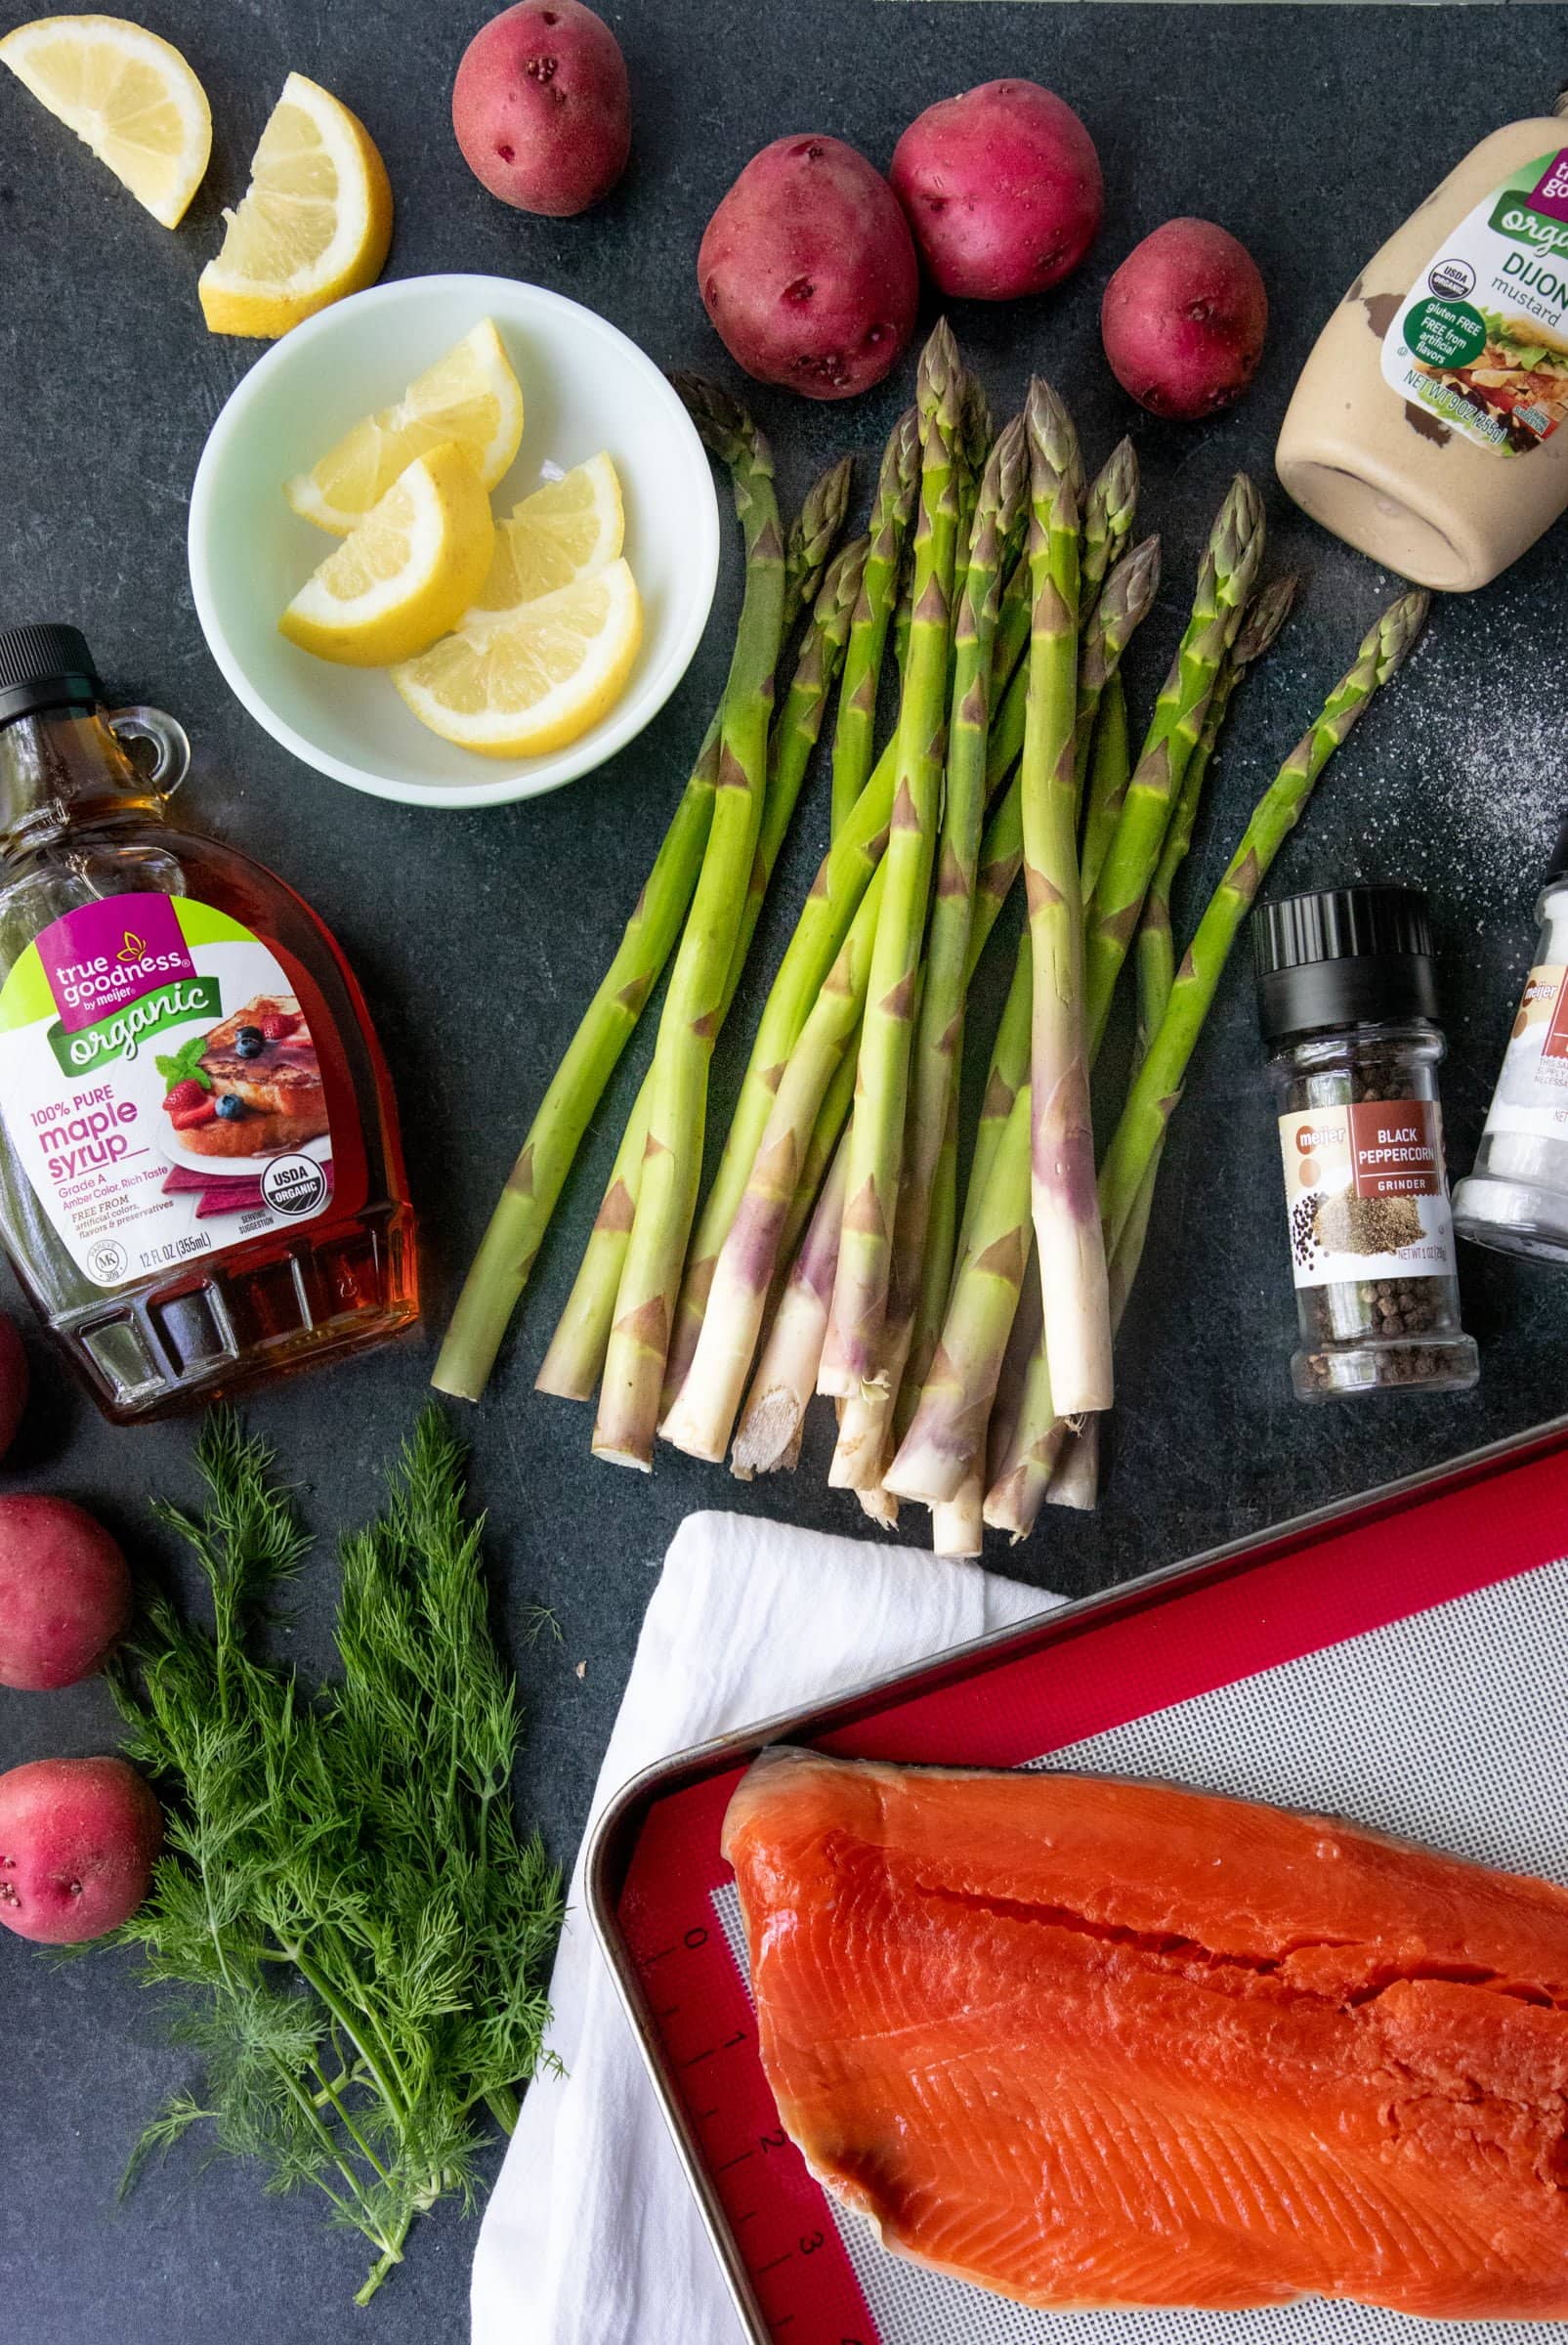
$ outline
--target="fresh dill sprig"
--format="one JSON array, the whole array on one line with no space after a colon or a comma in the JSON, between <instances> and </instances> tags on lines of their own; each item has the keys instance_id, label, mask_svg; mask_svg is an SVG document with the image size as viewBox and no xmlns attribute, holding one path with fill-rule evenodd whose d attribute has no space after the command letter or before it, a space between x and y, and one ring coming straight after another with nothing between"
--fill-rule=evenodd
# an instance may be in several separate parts
<instances>
[{"instance_id":1,"label":"fresh dill sprig","mask_svg":"<svg viewBox=\"0 0 1568 2345\"><path fill-rule=\"evenodd\" d=\"M148 1900L110 1941L137 1948L146 1983L183 1990L175 2031L200 2058L200 2088L179 2093L143 2132L121 2187L128 2189L147 2160L203 2127L221 2151L265 2161L270 2191L319 2188L338 2221L363 2234L376 2258L356 2302L365 2304L401 2256L412 2219L449 2193L473 2202L477 2155L496 2123L510 2130L520 2088L546 2060L544 1977L562 1914L561 1882L538 1838L519 1833L510 1792L519 1729L516 1689L489 1630L479 1523L464 1516L464 1452L438 1407L429 1407L391 1472L383 1515L344 1541L336 1635L342 1677L314 1692L255 1649L253 1634L311 1547L270 1452L225 1408L209 1414L194 1452L206 1498L200 1513L157 1509L196 1556L211 1601L211 1624L195 1625L159 1597L112 1681L131 1760L153 1778L166 1805L167 1840Z\"/></svg>"}]
</instances>

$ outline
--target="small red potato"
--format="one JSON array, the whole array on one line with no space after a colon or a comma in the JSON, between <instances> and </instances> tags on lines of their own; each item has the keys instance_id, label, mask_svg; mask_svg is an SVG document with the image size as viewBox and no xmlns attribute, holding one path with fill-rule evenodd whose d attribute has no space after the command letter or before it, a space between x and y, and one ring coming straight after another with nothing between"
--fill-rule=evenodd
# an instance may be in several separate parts
<instances>
[{"instance_id":1,"label":"small red potato","mask_svg":"<svg viewBox=\"0 0 1568 2345\"><path fill-rule=\"evenodd\" d=\"M1062 99L1036 82L1010 79L990 82L925 109L905 131L894 152L889 178L911 225L927 274L945 296L996 301L1034 294L1059 283L1081 265L1098 231L1103 211L1103 179L1097 150L1081 118Z\"/></svg>"},{"instance_id":2,"label":"small red potato","mask_svg":"<svg viewBox=\"0 0 1568 2345\"><path fill-rule=\"evenodd\" d=\"M0 1776L0 1923L21 1937L47 1944L71 1944L100 1937L127 1920L145 1900L163 1835L162 1812L148 1783L119 1758L47 1759L19 1767Z\"/></svg>"},{"instance_id":3,"label":"small red potato","mask_svg":"<svg viewBox=\"0 0 1568 2345\"><path fill-rule=\"evenodd\" d=\"M452 93L452 120L458 146L480 183L502 202L531 213L556 217L575 215L603 198L620 178L629 157L631 132L629 82L623 55L608 24L580 0L521 0L480 28L461 59Z\"/></svg>"},{"instance_id":4,"label":"small red potato","mask_svg":"<svg viewBox=\"0 0 1568 2345\"><path fill-rule=\"evenodd\" d=\"M1141 405L1161 416L1190 421L1213 414L1230 405L1250 383L1262 354L1268 316L1267 294L1259 271L1247 249L1223 228L1202 219L1180 218L1165 223L1137 245L1113 276L1103 296L1101 320L1103 347L1117 380Z\"/></svg>"},{"instance_id":5,"label":"small red potato","mask_svg":"<svg viewBox=\"0 0 1568 2345\"><path fill-rule=\"evenodd\" d=\"M4 1456L14 1437L25 1407L29 1386L29 1374L27 1357L15 1324L5 1312L0 1312L0 1457Z\"/></svg>"},{"instance_id":6,"label":"small red potato","mask_svg":"<svg viewBox=\"0 0 1568 2345\"><path fill-rule=\"evenodd\" d=\"M888 183L858 151L835 138L809 134L778 140L752 158L721 200L702 237L698 260L699 286L709 318L736 362L752 377L824 401L852 397L882 380L902 354L915 323L919 271L908 224Z\"/></svg>"},{"instance_id":7,"label":"small red potato","mask_svg":"<svg viewBox=\"0 0 1568 2345\"><path fill-rule=\"evenodd\" d=\"M106 1529L83 1510L64 1499L17 1494L0 1498L0 1684L23 1690L50 1690L70 1684L96 1671L128 1623L132 1608L132 1584L123 1554Z\"/></svg>"}]
</instances>

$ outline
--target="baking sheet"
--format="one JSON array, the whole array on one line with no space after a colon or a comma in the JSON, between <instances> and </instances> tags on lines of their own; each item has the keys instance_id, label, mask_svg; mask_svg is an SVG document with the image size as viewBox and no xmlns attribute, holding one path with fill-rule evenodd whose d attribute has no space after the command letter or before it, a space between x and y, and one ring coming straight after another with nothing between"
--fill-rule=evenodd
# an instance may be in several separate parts
<instances>
[{"instance_id":1,"label":"baking sheet","mask_svg":"<svg viewBox=\"0 0 1568 2345\"><path fill-rule=\"evenodd\" d=\"M1563 1560L1062 1748L1032 1763L1042 1769L1162 1777L1230 1795L1323 1811L1450 1850L1477 1861L1568 1882L1568 1737L1563 1730L1563 1691L1568 1683L1568 1560ZM833 2208L834 2221L883 2345L1038 2345L1060 2336L1084 2345L1489 2345L1503 2328L1522 2345L1547 2345L1564 2334L1557 2324L1445 2323L1316 2299L1246 2313L1038 2314L932 2273L883 2249L868 2225ZM717 1892L713 1906L744 1981L743 1940L735 1889Z\"/></svg>"},{"instance_id":2,"label":"baking sheet","mask_svg":"<svg viewBox=\"0 0 1568 2345\"><path fill-rule=\"evenodd\" d=\"M748 1760L766 1740L808 1742L846 1757L1150 1774L1335 1812L1487 1861L1568 1879L1568 1741L1559 1728L1568 1656L1568 1426L1511 1444L1064 1610L825 1707L678 1757L628 1787L600 1825L589 1865L591 1909L749 2337L791 2345L1035 2345L1063 2333L1081 2345L1294 2345L1305 2338L1394 2345L1561 2336L1551 2324L1435 2324L1319 2300L1249 2314L1039 2315L925 2272L883 2250L863 2223L840 2217L795 2153L756 2157L763 2131L778 2122L758 2059L735 1895L717 1844L725 1807Z\"/></svg>"}]
</instances>

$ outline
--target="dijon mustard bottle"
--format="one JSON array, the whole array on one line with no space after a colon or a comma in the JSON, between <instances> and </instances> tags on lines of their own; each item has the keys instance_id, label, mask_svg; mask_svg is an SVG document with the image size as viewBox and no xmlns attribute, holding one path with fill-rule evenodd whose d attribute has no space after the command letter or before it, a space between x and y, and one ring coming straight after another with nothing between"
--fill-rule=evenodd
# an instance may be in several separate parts
<instances>
[{"instance_id":1,"label":"dijon mustard bottle","mask_svg":"<svg viewBox=\"0 0 1568 2345\"><path fill-rule=\"evenodd\" d=\"M1465 591L1486 585L1532 545L1568 503L1568 92L1550 113L1507 124L1478 144L1367 264L1328 321L1297 383L1280 435L1276 466L1288 493L1325 527L1381 564L1431 588Z\"/></svg>"}]
</instances>

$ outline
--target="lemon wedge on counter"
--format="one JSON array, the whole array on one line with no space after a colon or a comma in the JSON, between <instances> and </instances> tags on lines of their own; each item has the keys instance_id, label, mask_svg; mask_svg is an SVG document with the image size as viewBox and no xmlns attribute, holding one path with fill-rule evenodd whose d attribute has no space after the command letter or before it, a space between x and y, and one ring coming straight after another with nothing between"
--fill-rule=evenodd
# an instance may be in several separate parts
<instances>
[{"instance_id":1,"label":"lemon wedge on counter","mask_svg":"<svg viewBox=\"0 0 1568 2345\"><path fill-rule=\"evenodd\" d=\"M601 569L620 555L624 536L624 516L620 483L609 455L601 453L525 497L496 526L495 550L490 573L477 600L476 612L490 614L504 612L571 584L575 578Z\"/></svg>"},{"instance_id":2,"label":"lemon wedge on counter","mask_svg":"<svg viewBox=\"0 0 1568 2345\"><path fill-rule=\"evenodd\" d=\"M296 513L335 534L346 534L374 505L410 462L434 446L455 441L466 452L485 489L493 488L514 461L525 425L523 395L494 323L487 318L414 380L397 403L359 421L311 469L286 482L283 493Z\"/></svg>"},{"instance_id":3,"label":"lemon wedge on counter","mask_svg":"<svg viewBox=\"0 0 1568 2345\"><path fill-rule=\"evenodd\" d=\"M533 755L564 746L599 721L621 697L642 640L642 612L636 585L626 562L617 558L568 585L497 616L469 611L458 629L393 671L393 680L415 718L451 744L496 758Z\"/></svg>"},{"instance_id":4,"label":"lemon wedge on counter","mask_svg":"<svg viewBox=\"0 0 1568 2345\"><path fill-rule=\"evenodd\" d=\"M0 39L0 58L47 109L73 131L158 221L171 229L179 223L206 171L211 148L211 116L204 89L182 54L167 41L132 22L103 15L64 15L22 23Z\"/></svg>"},{"instance_id":5,"label":"lemon wedge on counter","mask_svg":"<svg viewBox=\"0 0 1568 2345\"><path fill-rule=\"evenodd\" d=\"M386 666L426 650L464 615L489 570L493 549L493 525L486 490L463 448L448 443L415 459L355 531L323 561L284 611L278 626L294 644L330 661L357 666Z\"/></svg>"},{"instance_id":6,"label":"lemon wedge on counter","mask_svg":"<svg viewBox=\"0 0 1568 2345\"><path fill-rule=\"evenodd\" d=\"M238 208L226 213L228 229L223 247L201 274L198 290L207 326L212 332L263 338L277 338L306 318L374 281L385 263L392 234L393 197L382 158L360 119L327 91L302 74L290 73L252 157L250 183Z\"/></svg>"}]
</instances>

